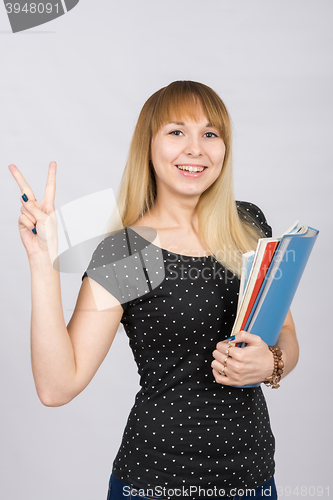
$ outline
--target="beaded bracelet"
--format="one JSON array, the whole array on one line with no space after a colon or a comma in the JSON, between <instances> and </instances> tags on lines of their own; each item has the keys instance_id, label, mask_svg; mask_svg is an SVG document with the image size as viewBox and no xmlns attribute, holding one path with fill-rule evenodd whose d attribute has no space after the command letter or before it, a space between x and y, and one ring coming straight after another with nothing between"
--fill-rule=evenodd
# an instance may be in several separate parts
<instances>
[{"instance_id":1,"label":"beaded bracelet","mask_svg":"<svg viewBox=\"0 0 333 500\"><path fill-rule=\"evenodd\" d=\"M282 373L283 373L284 363L282 359L282 352L279 346L275 345L276 346L269 346L269 350L272 352L274 359L274 367L273 372L271 376L267 377L268 378L262 382L264 382L266 386L271 386L274 390L274 388L278 388L280 387L279 383L281 379Z\"/></svg>"}]
</instances>

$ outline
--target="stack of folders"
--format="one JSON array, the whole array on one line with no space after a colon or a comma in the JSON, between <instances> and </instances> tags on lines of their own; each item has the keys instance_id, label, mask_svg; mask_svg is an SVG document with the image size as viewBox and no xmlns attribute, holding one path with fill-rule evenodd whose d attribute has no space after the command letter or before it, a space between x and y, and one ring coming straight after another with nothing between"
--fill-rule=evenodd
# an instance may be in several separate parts
<instances>
[{"instance_id":1,"label":"stack of folders","mask_svg":"<svg viewBox=\"0 0 333 500\"><path fill-rule=\"evenodd\" d=\"M256 251L249 252L243 255L243 260L237 314L232 331L232 335L244 330L259 336L269 345L275 345L309 257L318 234L318 230L305 226L300 225L298 221L279 238L267 238L259 239ZM245 347L243 343L238 347Z\"/></svg>"}]
</instances>

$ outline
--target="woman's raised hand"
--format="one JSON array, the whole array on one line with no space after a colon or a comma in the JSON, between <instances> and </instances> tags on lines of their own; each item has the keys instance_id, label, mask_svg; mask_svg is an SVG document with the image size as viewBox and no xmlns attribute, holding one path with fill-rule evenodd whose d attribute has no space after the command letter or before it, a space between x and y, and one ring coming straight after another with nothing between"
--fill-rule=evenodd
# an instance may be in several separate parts
<instances>
[{"instance_id":1,"label":"woman's raised hand","mask_svg":"<svg viewBox=\"0 0 333 500\"><path fill-rule=\"evenodd\" d=\"M16 181L22 193L21 202L21 215L18 219L20 235L26 250L29 258L41 252L52 252L56 251L57 243L57 223L54 204L56 183L56 162L50 162L44 197L42 201L37 201L33 192L21 173L15 165L10 165L9 169Z\"/></svg>"}]
</instances>

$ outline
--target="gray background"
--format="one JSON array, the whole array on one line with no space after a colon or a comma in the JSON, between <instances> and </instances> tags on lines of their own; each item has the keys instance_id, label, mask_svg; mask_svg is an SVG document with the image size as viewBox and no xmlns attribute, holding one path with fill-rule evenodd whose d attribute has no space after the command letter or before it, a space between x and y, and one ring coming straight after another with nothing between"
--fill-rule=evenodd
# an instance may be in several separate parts
<instances>
[{"instance_id":1,"label":"gray background","mask_svg":"<svg viewBox=\"0 0 333 500\"><path fill-rule=\"evenodd\" d=\"M331 381L332 377L331 280L331 208L328 203L332 188L332 26L333 4L331 0L193 0L92 1L82 0L71 12L43 26L13 35L4 9L0 4L1 96L1 205L2 319L0 352L1 388L1 464L0 497L6 500L105 500L112 462L120 442L122 431L138 385L138 378L125 334L119 333L106 359L89 387L70 404L59 408L44 408L36 396L30 366L29 340L30 316L30 276L27 258L16 227L20 209L19 190L6 167L13 162L20 168L40 200L43 195L48 164L52 159L58 161L57 206L109 187L117 189L136 119L143 103L154 91L176 79L191 79L209 84L224 99L233 119L236 199L253 201L262 208L278 236L297 218L321 232L292 307L302 353L298 366L283 382L279 391L265 389L277 444L277 484L283 488L298 487L323 486L323 498L328 498L327 487L333 488L331 474L332 426ZM62 291L66 321L70 318L81 282L80 275L62 275ZM312 498L313 491L303 489L302 498Z\"/></svg>"}]
</instances>

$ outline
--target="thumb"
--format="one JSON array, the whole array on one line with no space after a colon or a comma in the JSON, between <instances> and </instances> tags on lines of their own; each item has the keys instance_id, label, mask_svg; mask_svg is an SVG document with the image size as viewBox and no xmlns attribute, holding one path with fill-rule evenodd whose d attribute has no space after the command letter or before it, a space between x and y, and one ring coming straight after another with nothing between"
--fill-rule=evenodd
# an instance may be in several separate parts
<instances>
[{"instance_id":1,"label":"thumb","mask_svg":"<svg viewBox=\"0 0 333 500\"><path fill-rule=\"evenodd\" d=\"M258 335L255 335L250 333L246 331L240 331L235 337L235 338L234 342L238 343L239 341L240 343L244 342L249 345L258 346L261 344L262 340Z\"/></svg>"}]
</instances>

